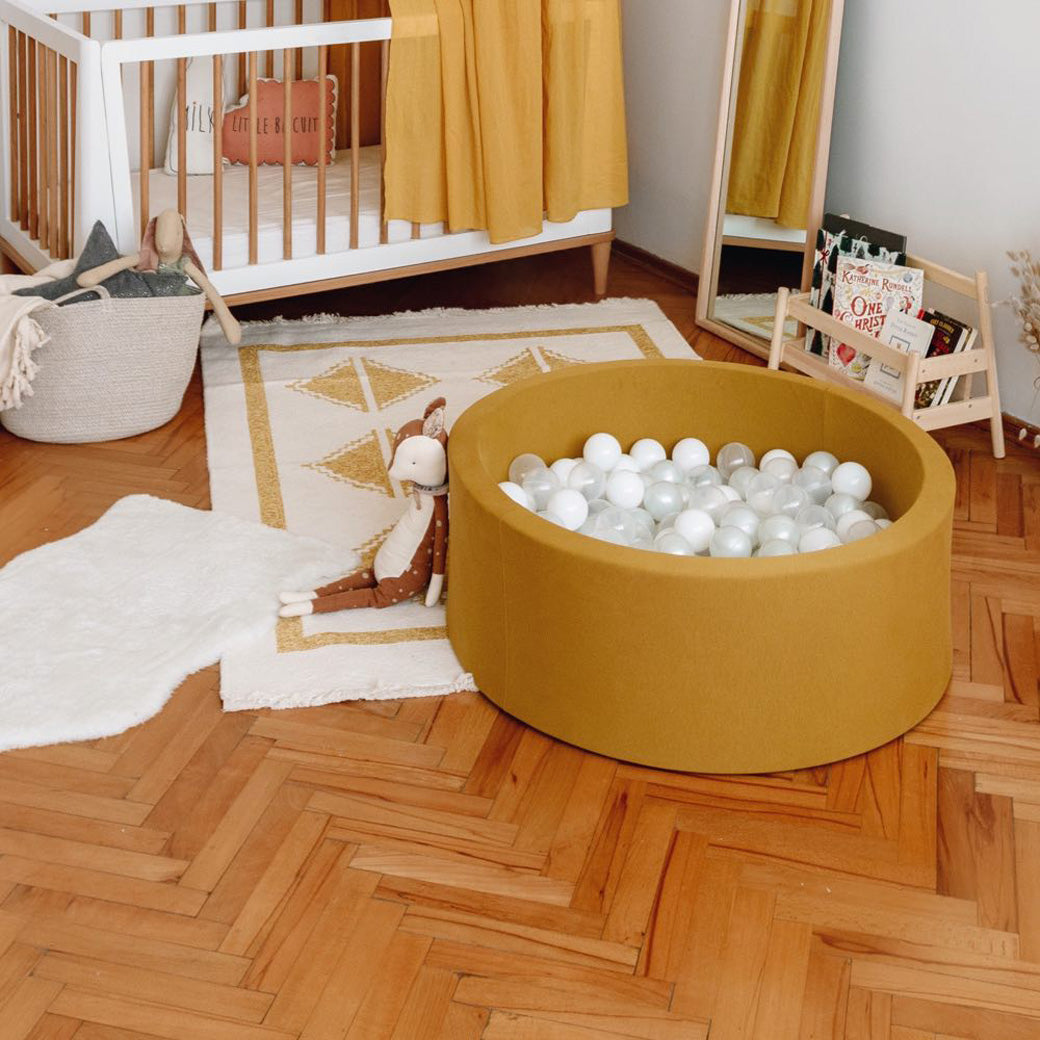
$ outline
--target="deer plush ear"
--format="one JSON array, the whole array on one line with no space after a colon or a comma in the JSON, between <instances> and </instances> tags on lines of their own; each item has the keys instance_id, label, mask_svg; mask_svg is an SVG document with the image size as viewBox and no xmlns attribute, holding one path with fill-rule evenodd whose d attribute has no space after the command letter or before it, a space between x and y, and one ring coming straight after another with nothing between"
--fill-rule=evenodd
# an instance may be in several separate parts
<instances>
[{"instance_id":1,"label":"deer plush ear","mask_svg":"<svg viewBox=\"0 0 1040 1040\"><path fill-rule=\"evenodd\" d=\"M422 431L423 435L432 438L437 438L444 430L444 422L446 402L443 398L437 398L428 405L424 413L424 419Z\"/></svg>"}]
</instances>

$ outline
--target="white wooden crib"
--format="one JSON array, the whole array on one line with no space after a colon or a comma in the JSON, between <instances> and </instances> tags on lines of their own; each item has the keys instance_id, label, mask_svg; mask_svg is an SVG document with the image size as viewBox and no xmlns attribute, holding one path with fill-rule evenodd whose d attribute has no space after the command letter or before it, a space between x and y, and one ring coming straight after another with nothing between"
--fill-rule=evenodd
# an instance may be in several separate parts
<instances>
[{"instance_id":1,"label":"white wooden crib","mask_svg":"<svg viewBox=\"0 0 1040 1040\"><path fill-rule=\"evenodd\" d=\"M567 223L545 223L539 236L495 246L484 231L446 232L442 225L415 225L385 218L383 182L386 148L382 131L392 20L388 17L356 17L373 9L385 15L385 0L226 0L188 5L165 0L0 0L0 18L8 30L0 35L1 198L0 249L19 268L30 271L75 253L96 219L105 222L123 252L135 251L147 216L174 207L185 216L192 239L217 288L233 303L287 295L580 246L591 246L596 292L605 292L612 234L610 209L584 211ZM184 155L187 59L212 56L215 83L229 74L253 106L258 77L325 81L325 72L336 71L340 86L335 162L326 164L324 142L317 166L263 166L257 162L255 120L248 165L224 165L219 132L214 135L212 172L207 175L165 174L161 165L170 105L177 100L174 133ZM219 127L226 92L220 90L215 115Z\"/></svg>"}]
</instances>

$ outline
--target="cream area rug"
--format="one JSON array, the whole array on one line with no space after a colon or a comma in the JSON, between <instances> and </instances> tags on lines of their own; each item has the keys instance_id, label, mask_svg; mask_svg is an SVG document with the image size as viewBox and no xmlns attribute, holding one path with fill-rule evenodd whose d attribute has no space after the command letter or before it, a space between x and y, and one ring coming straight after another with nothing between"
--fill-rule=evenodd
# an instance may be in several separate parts
<instances>
[{"instance_id":1,"label":"cream area rug","mask_svg":"<svg viewBox=\"0 0 1040 1040\"><path fill-rule=\"evenodd\" d=\"M477 399L517 380L578 363L660 357L695 358L694 352L652 301L610 299L599 304L481 311L430 311L375 318L347 319L320 316L303 321L245 325L242 347L232 351L218 333L207 327L202 346L209 466L214 509L318 539L369 560L404 508L404 489L386 475L393 433L405 422L421 416L428 400L445 397L449 424ZM443 606L429 608L415 600L382 610L367 609L281 620L274 631L222 658L222 700L227 709L313 705L354 698L392 698L440 694L473 688L472 679L458 663L447 638ZM517 430L518 452L523 449L523 430ZM604 402L604 423L609 425L609 402Z\"/></svg>"},{"instance_id":2,"label":"cream area rug","mask_svg":"<svg viewBox=\"0 0 1040 1040\"><path fill-rule=\"evenodd\" d=\"M350 562L350 552L227 516L197 510L145 495L124 497L93 525L74 535L22 554L0 570L0 750L109 736L148 719L160 710L176 686L189 674L213 662L240 643L252 641L273 628L276 618L275 597L286 582L322 580Z\"/></svg>"}]
</instances>

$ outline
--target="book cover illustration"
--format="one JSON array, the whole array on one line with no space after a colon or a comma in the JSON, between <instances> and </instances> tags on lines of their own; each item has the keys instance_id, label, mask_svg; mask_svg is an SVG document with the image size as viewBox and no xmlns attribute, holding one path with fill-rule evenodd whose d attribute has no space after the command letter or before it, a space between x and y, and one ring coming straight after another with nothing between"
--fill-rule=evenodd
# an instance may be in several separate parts
<instances>
[{"instance_id":1,"label":"book cover illustration","mask_svg":"<svg viewBox=\"0 0 1040 1040\"><path fill-rule=\"evenodd\" d=\"M880 334L886 315L893 310L914 314L919 311L923 297L924 271L898 265L839 256L834 284L834 318L876 338ZM829 365L855 380L863 382L871 359L847 344L833 344L829 354Z\"/></svg>"},{"instance_id":2,"label":"book cover illustration","mask_svg":"<svg viewBox=\"0 0 1040 1040\"><path fill-rule=\"evenodd\" d=\"M962 322L936 311L928 311L923 316L924 321L932 327L933 333L927 356L932 357L944 356L971 348L976 335L976 330ZM915 403L916 408L936 407L948 403L960 377L949 377L941 380L934 380L921 384L918 388Z\"/></svg>"},{"instance_id":3,"label":"book cover illustration","mask_svg":"<svg viewBox=\"0 0 1040 1040\"><path fill-rule=\"evenodd\" d=\"M897 310L890 310L885 316L878 340L906 353L916 353L922 356L927 356L935 330L931 324L919 317ZM897 403L902 404L905 378L901 371L873 357L867 367L863 385Z\"/></svg>"},{"instance_id":4,"label":"book cover illustration","mask_svg":"<svg viewBox=\"0 0 1040 1040\"><path fill-rule=\"evenodd\" d=\"M839 257L844 256L901 265L906 261L906 236L856 221L840 215L828 213L824 216L822 225L817 234L814 264L809 302L826 313L833 314L833 286ZM831 339L817 330L808 329L805 349L820 356L827 356Z\"/></svg>"}]
</instances>

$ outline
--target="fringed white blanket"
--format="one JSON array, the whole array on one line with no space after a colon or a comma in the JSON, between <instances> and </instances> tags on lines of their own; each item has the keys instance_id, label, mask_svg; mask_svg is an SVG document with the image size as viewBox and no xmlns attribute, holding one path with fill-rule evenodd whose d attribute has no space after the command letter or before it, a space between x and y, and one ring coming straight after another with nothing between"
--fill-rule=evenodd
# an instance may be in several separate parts
<instances>
[{"instance_id":1,"label":"fringed white blanket","mask_svg":"<svg viewBox=\"0 0 1040 1040\"><path fill-rule=\"evenodd\" d=\"M32 354L48 340L31 314L39 308L54 306L51 302L39 297L11 295L17 290L37 286L71 274L75 263L72 259L51 264L34 276L14 275L0 276L0 411L20 407L23 398L32 395L31 383L39 368Z\"/></svg>"}]
</instances>

